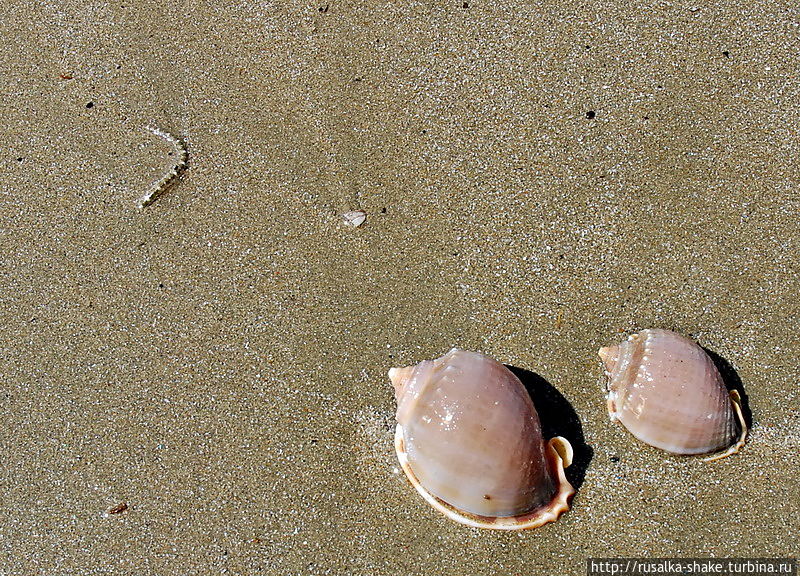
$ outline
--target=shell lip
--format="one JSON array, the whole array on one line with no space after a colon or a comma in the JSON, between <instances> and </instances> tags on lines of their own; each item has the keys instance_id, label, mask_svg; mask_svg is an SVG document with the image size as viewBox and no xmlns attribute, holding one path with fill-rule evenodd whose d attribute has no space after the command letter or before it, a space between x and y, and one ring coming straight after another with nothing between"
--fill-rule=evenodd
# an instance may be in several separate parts
<instances>
[{"instance_id":1,"label":"shell lip","mask_svg":"<svg viewBox=\"0 0 800 576\"><path fill-rule=\"evenodd\" d=\"M729 391L729 395L733 410L739 425L739 435L734 443L724 450L710 455L703 459L703 461L714 461L722 459L739 452L741 448L745 445L748 432L747 421L743 413L741 396L738 391L734 389Z\"/></svg>"},{"instance_id":2,"label":"shell lip","mask_svg":"<svg viewBox=\"0 0 800 576\"><path fill-rule=\"evenodd\" d=\"M533 529L556 520L569 509L569 504L576 491L566 478L564 469L572 462L572 449L570 443L562 437L555 437L546 444L546 460L551 471L555 471L557 490L549 504L520 515L507 517L496 517L476 515L459 509L427 491L417 478L410 466L405 446L403 425L397 424L395 436L395 449L402 468L409 481L428 504L452 520L471 527L498 530L520 530Z\"/></svg>"}]
</instances>

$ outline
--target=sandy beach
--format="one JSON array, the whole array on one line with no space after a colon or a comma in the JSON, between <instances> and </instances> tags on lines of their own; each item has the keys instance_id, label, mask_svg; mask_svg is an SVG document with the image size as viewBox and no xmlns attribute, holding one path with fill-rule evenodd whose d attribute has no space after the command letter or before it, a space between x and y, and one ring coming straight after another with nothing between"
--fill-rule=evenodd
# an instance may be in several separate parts
<instances>
[{"instance_id":1,"label":"sandy beach","mask_svg":"<svg viewBox=\"0 0 800 576\"><path fill-rule=\"evenodd\" d=\"M88 2L7 2L2 19L0 262L0 575L529 575L584 574L590 557L782 557L798 555L800 482L796 458L800 447L800 227L800 10L795 2L448 2ZM569 513L534 531L503 533L466 528L441 516L420 498L399 470L393 446L395 401L387 370L440 356L454 346L476 350L541 378L563 397L581 457L571 476L578 489ZM674 456L644 445L607 416L598 350L648 326L677 330L718 355L741 381L752 413L752 431L741 453L716 463ZM189 168L149 206L138 211L136 201L176 162L176 149L146 126L166 131L186 143ZM357 229L344 224L343 213L364 210L367 220Z\"/></svg>"}]
</instances>

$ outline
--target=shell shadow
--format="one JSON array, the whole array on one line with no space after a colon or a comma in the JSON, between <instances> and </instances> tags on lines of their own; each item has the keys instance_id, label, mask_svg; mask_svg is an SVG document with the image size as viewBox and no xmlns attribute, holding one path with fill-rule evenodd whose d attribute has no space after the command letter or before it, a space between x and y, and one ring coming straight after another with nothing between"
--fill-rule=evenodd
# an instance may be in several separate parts
<instances>
[{"instance_id":1,"label":"shell shadow","mask_svg":"<svg viewBox=\"0 0 800 576\"><path fill-rule=\"evenodd\" d=\"M737 372L727 360L713 351L703 346L702 348L712 360L717 368L728 391L735 390L738 392L741 398L741 404L742 414L747 425L748 429L752 429L752 414L749 403L749 399L745 391L740 377Z\"/></svg>"},{"instance_id":2,"label":"shell shadow","mask_svg":"<svg viewBox=\"0 0 800 576\"><path fill-rule=\"evenodd\" d=\"M577 491L580 487L584 480L588 466L592 459L594 451L585 441L581 423L577 414L571 405L560 392L542 377L535 373L514 366L506 365L522 382L533 402L540 419L544 438L548 439L558 435L567 439L571 444L574 452L573 463L565 470L567 478Z\"/></svg>"}]
</instances>

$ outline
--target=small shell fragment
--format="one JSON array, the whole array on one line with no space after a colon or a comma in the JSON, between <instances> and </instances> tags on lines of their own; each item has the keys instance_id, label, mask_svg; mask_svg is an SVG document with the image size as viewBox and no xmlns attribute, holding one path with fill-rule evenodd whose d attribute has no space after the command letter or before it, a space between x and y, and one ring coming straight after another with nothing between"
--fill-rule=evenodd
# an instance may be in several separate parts
<instances>
[{"instance_id":1,"label":"small shell fragment","mask_svg":"<svg viewBox=\"0 0 800 576\"><path fill-rule=\"evenodd\" d=\"M346 225L354 228L358 227L364 223L367 215L365 211L361 210L357 210L355 211L350 211L343 214L343 218Z\"/></svg>"}]
</instances>

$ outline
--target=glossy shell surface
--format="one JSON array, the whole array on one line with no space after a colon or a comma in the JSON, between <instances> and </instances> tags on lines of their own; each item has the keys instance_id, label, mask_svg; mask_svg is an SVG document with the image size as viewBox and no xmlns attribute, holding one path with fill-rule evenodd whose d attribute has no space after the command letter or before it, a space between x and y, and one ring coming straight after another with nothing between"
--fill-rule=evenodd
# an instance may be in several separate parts
<instances>
[{"instance_id":1,"label":"glossy shell surface","mask_svg":"<svg viewBox=\"0 0 800 576\"><path fill-rule=\"evenodd\" d=\"M636 437L646 443L669 452L686 455L719 453L709 459L717 459L738 451L744 443L747 430L741 409L741 399L736 391L728 392L713 361L699 345L684 336L668 330L647 329L634 334L621 344L600 349L599 354L605 366L608 379L607 407L612 420L618 420Z\"/></svg>"},{"instance_id":2,"label":"glossy shell surface","mask_svg":"<svg viewBox=\"0 0 800 576\"><path fill-rule=\"evenodd\" d=\"M568 508L568 502L574 490L564 476L564 468L571 463L572 449L565 439L558 437L546 442L542 437L539 419L529 395L520 380L502 364L479 353L454 349L440 358L409 367L392 369L389 374L398 404L395 446L400 463L409 480L428 503L452 519L471 526L506 530L532 528L554 520Z\"/></svg>"}]
</instances>

